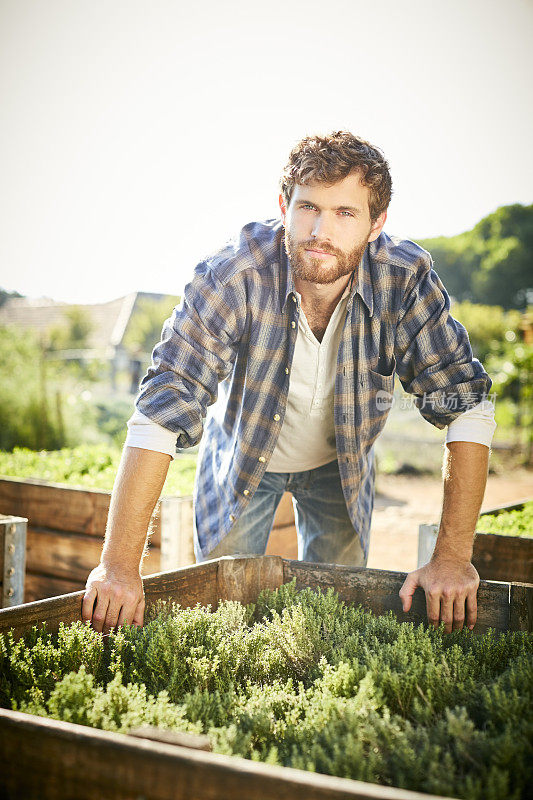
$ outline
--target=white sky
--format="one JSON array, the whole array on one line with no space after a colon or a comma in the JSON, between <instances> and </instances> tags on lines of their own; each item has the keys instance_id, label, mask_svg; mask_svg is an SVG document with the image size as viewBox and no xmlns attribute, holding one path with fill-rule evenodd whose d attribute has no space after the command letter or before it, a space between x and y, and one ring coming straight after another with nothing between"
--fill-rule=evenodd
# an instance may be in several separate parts
<instances>
[{"instance_id":1,"label":"white sky","mask_svg":"<svg viewBox=\"0 0 533 800\"><path fill-rule=\"evenodd\" d=\"M391 166L395 190L385 231L412 238L461 233L502 204L533 202L532 92L533 1L527 0L301 0L173 2L162 0L0 0L0 287L72 302L102 302L135 290L179 294L196 263L251 220L277 216L278 176L294 143L305 134L347 127L382 148Z\"/></svg>"}]
</instances>

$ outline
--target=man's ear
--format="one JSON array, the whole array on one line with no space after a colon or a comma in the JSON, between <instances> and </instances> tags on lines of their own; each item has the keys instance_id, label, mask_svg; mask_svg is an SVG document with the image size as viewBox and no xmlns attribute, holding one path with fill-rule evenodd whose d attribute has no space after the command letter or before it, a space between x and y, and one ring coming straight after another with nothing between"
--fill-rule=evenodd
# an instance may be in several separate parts
<instances>
[{"instance_id":1,"label":"man's ear","mask_svg":"<svg viewBox=\"0 0 533 800\"><path fill-rule=\"evenodd\" d=\"M285 225L286 211L286 205L282 194L280 192L279 197L279 203L281 214L281 220L283 225Z\"/></svg>"},{"instance_id":2,"label":"man's ear","mask_svg":"<svg viewBox=\"0 0 533 800\"><path fill-rule=\"evenodd\" d=\"M375 241L379 236L383 228L387 218L387 211L383 211L376 220L372 223L371 232L368 238L368 242Z\"/></svg>"}]
</instances>

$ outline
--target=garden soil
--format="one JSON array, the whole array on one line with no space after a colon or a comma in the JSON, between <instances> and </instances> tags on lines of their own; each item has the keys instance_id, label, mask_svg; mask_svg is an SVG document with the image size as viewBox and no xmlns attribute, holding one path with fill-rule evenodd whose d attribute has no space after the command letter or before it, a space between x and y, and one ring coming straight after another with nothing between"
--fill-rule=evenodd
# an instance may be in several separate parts
<instances>
[{"instance_id":1,"label":"garden soil","mask_svg":"<svg viewBox=\"0 0 533 800\"><path fill-rule=\"evenodd\" d=\"M370 549L368 567L408 572L417 568L418 526L423 523L439 523L442 509L443 491L442 478L390 475L378 474L376 481L376 495L372 521ZM481 513L493 507L533 498L533 471L521 468L512 470L502 475L489 475L482 506Z\"/></svg>"},{"instance_id":2,"label":"garden soil","mask_svg":"<svg viewBox=\"0 0 533 800\"><path fill-rule=\"evenodd\" d=\"M370 549L368 567L373 568L407 572L417 568L418 538L418 526L423 523L439 523L442 508L443 496L442 478L438 476L399 475L378 473L376 480L376 494L372 519ZM514 468L503 473L489 474L481 512L496 506L533 498L533 470ZM297 558L297 545L291 496L287 493L283 498L277 512L273 530L268 543L267 554L281 555L287 558Z\"/></svg>"}]
</instances>

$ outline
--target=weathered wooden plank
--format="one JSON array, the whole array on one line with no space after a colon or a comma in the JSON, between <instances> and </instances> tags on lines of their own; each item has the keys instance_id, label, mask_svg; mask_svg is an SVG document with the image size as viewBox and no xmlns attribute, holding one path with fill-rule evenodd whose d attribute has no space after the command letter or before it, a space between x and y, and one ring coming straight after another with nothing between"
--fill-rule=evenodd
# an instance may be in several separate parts
<instances>
[{"instance_id":1,"label":"weathered wooden plank","mask_svg":"<svg viewBox=\"0 0 533 800\"><path fill-rule=\"evenodd\" d=\"M478 533L474 541L473 557L472 561L481 578L489 580L512 581L527 583L533 583L533 538L510 536L500 534Z\"/></svg>"},{"instance_id":2,"label":"weathered wooden plank","mask_svg":"<svg viewBox=\"0 0 533 800\"><path fill-rule=\"evenodd\" d=\"M284 583L295 578L298 589L319 587L324 591L331 587L337 592L343 601L354 604L359 604L377 614L382 614L392 610L399 621L410 621L416 624L427 623L425 592L421 589L417 589L413 598L411 610L407 613L403 612L399 591L406 577L407 573L332 565L321 565L287 560L284 564ZM507 630L510 622L509 583L502 583L481 581L478 591L478 620L474 631L480 634L491 627L497 630Z\"/></svg>"},{"instance_id":3,"label":"weathered wooden plank","mask_svg":"<svg viewBox=\"0 0 533 800\"><path fill-rule=\"evenodd\" d=\"M510 588L510 616L509 629L516 631L522 630L529 631L533 631L533 587L531 584L511 583Z\"/></svg>"},{"instance_id":4,"label":"weathered wooden plank","mask_svg":"<svg viewBox=\"0 0 533 800\"><path fill-rule=\"evenodd\" d=\"M159 524L159 536L161 544L161 570L170 570L194 564L195 560L193 544L193 512L192 497L188 496L180 497L168 496L160 500L157 517Z\"/></svg>"},{"instance_id":5,"label":"weathered wooden plank","mask_svg":"<svg viewBox=\"0 0 533 800\"><path fill-rule=\"evenodd\" d=\"M481 515L497 515L504 512L520 509L526 504L524 503L530 502L532 498L527 498L522 500L516 501L511 504L505 504L492 507L488 509L484 509L481 513Z\"/></svg>"},{"instance_id":6,"label":"weathered wooden plank","mask_svg":"<svg viewBox=\"0 0 533 800\"><path fill-rule=\"evenodd\" d=\"M22 797L26 800L92 800L138 800L233 800L238 797L250 800L388 800L445 800L436 796L260 763L233 756L225 756L88 728L68 723L0 709L0 791L4 797Z\"/></svg>"},{"instance_id":7,"label":"weathered wooden plank","mask_svg":"<svg viewBox=\"0 0 533 800\"><path fill-rule=\"evenodd\" d=\"M27 571L25 576L24 599L24 603L27 603L39 600L79 591L83 589L85 585L85 581L79 580L75 581L43 575L35 574Z\"/></svg>"},{"instance_id":8,"label":"weathered wooden plank","mask_svg":"<svg viewBox=\"0 0 533 800\"><path fill-rule=\"evenodd\" d=\"M403 613L398 593L407 573L290 561L271 556L251 557L227 557L174 571L157 574L144 579L147 601L169 597L184 605L202 604L216 607L218 599L235 599L245 603L254 602L261 588L273 588L296 577L297 588L313 587L333 588L345 602L360 604L380 615L391 609L400 621L426 622L426 605L424 592L420 589L415 592L412 608L408 614ZM515 592L521 611L510 606L511 584L482 581L478 591L478 621L475 630L482 633L490 627L500 630L508 630L512 618L515 629L531 630L531 614L524 612L524 603L531 603L532 586ZM35 623L46 619L55 630L61 620L67 623L80 618L82 591L72 594L0 611L0 631L13 625L21 632Z\"/></svg>"},{"instance_id":9,"label":"weathered wooden plank","mask_svg":"<svg viewBox=\"0 0 533 800\"><path fill-rule=\"evenodd\" d=\"M183 747L210 752L211 748L209 737L202 734L195 734L159 728L149 725L143 725L128 732L128 736L169 744L176 745Z\"/></svg>"},{"instance_id":10,"label":"weathered wooden plank","mask_svg":"<svg viewBox=\"0 0 533 800\"><path fill-rule=\"evenodd\" d=\"M219 600L234 600L246 604L255 602L262 589L277 589L283 582L283 560L277 556L259 556L241 557L226 556L218 559L217 587Z\"/></svg>"},{"instance_id":11,"label":"weathered wooden plank","mask_svg":"<svg viewBox=\"0 0 533 800\"><path fill-rule=\"evenodd\" d=\"M3 478L0 481L0 511L27 517L32 526L52 528L58 530L72 531L97 536L104 535L110 499L110 492L70 487L31 479Z\"/></svg>"},{"instance_id":12,"label":"weathered wooden plank","mask_svg":"<svg viewBox=\"0 0 533 800\"><path fill-rule=\"evenodd\" d=\"M147 602L171 598L178 602L184 607L199 604L216 606L218 597L217 590L217 578L218 562L212 561L180 570L160 573L145 577L143 583ZM47 621L47 630L56 631L61 623L69 624L81 619L81 606L84 590L73 593L20 605L10 609L0 609L0 633L13 628L16 636L20 636L34 625Z\"/></svg>"},{"instance_id":13,"label":"weathered wooden plank","mask_svg":"<svg viewBox=\"0 0 533 800\"><path fill-rule=\"evenodd\" d=\"M90 535L71 533L64 531L52 531L48 529L35 527L32 525L28 527L27 540L27 570L34 573L77 581L85 581L89 573L99 562L103 544L103 538ZM160 571L161 557L160 549L150 546L147 555L143 561L142 568L143 574L153 574Z\"/></svg>"},{"instance_id":14,"label":"weathered wooden plank","mask_svg":"<svg viewBox=\"0 0 533 800\"><path fill-rule=\"evenodd\" d=\"M112 492L67 486L34 479L0 478L0 511L4 514L19 515L29 519L31 526L86 534L100 537L104 535ZM151 542L154 547L161 547L161 529L158 503L155 508L151 523Z\"/></svg>"}]
</instances>

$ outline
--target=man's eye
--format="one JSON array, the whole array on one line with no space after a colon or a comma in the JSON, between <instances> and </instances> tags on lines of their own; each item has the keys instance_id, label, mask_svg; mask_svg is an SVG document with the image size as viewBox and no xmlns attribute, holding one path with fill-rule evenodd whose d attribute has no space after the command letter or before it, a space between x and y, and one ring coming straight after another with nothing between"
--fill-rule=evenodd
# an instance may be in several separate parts
<instances>
[{"instance_id":1,"label":"man's eye","mask_svg":"<svg viewBox=\"0 0 533 800\"><path fill-rule=\"evenodd\" d=\"M351 212L347 211L342 211L339 213L343 216L349 217L353 217L353 215Z\"/></svg>"},{"instance_id":2,"label":"man's eye","mask_svg":"<svg viewBox=\"0 0 533 800\"><path fill-rule=\"evenodd\" d=\"M314 209L314 206L310 204L303 204L302 203L301 208L306 210L309 209Z\"/></svg>"}]
</instances>

